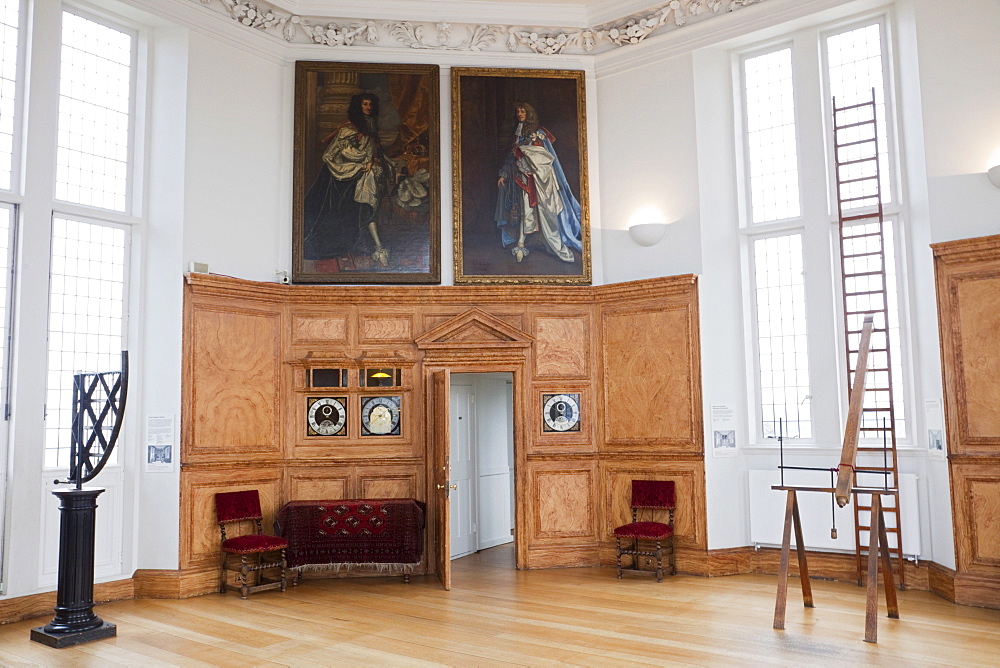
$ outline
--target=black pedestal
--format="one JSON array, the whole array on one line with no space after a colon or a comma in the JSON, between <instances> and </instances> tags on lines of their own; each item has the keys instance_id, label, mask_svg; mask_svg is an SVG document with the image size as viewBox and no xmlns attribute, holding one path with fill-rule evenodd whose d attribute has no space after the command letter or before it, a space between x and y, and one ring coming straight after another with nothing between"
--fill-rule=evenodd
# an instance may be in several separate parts
<instances>
[{"instance_id":1,"label":"black pedestal","mask_svg":"<svg viewBox=\"0 0 1000 668\"><path fill-rule=\"evenodd\" d=\"M54 619L48 624L31 630L31 639L56 648L66 647L116 635L116 625L105 622L93 612L94 544L95 540L96 498L105 490L101 488L85 488L81 489L59 489L52 492L60 499L60 537L57 602Z\"/></svg>"}]
</instances>

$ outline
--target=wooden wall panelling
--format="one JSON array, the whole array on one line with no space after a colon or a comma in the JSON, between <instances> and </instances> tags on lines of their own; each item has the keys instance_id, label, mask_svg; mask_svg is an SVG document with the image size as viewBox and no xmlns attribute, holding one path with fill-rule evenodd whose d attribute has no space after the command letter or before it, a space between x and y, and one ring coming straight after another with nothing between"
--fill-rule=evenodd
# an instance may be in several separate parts
<instances>
[{"instance_id":1,"label":"wooden wall panelling","mask_svg":"<svg viewBox=\"0 0 1000 668\"><path fill-rule=\"evenodd\" d=\"M388 313L380 309L377 313L370 313L360 312L358 319L358 341L361 346L367 346L390 343L412 344L414 336L414 316L412 311Z\"/></svg>"},{"instance_id":2,"label":"wooden wall panelling","mask_svg":"<svg viewBox=\"0 0 1000 668\"><path fill-rule=\"evenodd\" d=\"M992 459L988 462L952 461L951 469L954 522L956 530L956 596L962 598L962 582L966 581L973 587L976 580L988 580L993 590L992 607L1000 607L1000 578L996 577L1000 569L1000 458Z\"/></svg>"},{"instance_id":3,"label":"wooden wall panelling","mask_svg":"<svg viewBox=\"0 0 1000 668\"><path fill-rule=\"evenodd\" d=\"M593 367L594 341L593 313L589 310L546 310L532 314L532 331L535 341L533 353L533 373L535 380L576 379L590 379Z\"/></svg>"},{"instance_id":4,"label":"wooden wall panelling","mask_svg":"<svg viewBox=\"0 0 1000 668\"><path fill-rule=\"evenodd\" d=\"M282 313L274 365L282 370L276 390L282 430L275 433L284 447L278 454L252 459L281 496L276 505L300 494L333 494L345 489L352 496L404 494L426 499L434 512L426 428L425 376L436 367L459 372L514 372L515 477L517 562L519 567L597 564L604 498L595 449L603 443L602 416L610 404L597 390L602 375L619 372L601 363L605 316L649 314L650 326L662 330L664 322L651 315L663 311L684 313L667 324L673 339L642 340L642 349L681 351L671 364L688 369L683 387L698 394L687 399L684 438L656 432L651 440L629 438L622 448L644 448L669 459L685 448L701 453L700 379L694 371L698 369L696 278L689 276L596 287L501 286L445 287L369 287L281 286L202 275L188 277L188 301ZM306 387L295 366L305 359L335 358L351 361L354 370L376 360L402 359L412 375L404 395L404 436L385 439L360 439L358 427L360 390L353 375L347 393L350 411L348 447L337 442L304 442L300 432ZM539 412L538 399L545 390L580 392L587 423L579 436L552 435L543 454L528 454ZM221 451L207 453L198 466L184 468L181 473L184 504L198 489L206 498L236 470L225 459L240 457ZM215 568L208 535L192 524L192 536L182 539L187 580L193 582L198 568ZM428 525L429 548L433 549L435 526Z\"/></svg>"},{"instance_id":5,"label":"wooden wall panelling","mask_svg":"<svg viewBox=\"0 0 1000 668\"><path fill-rule=\"evenodd\" d=\"M347 346L351 344L351 310L338 309L331 312L303 312L296 309L290 312L290 344L297 345Z\"/></svg>"},{"instance_id":6,"label":"wooden wall panelling","mask_svg":"<svg viewBox=\"0 0 1000 668\"><path fill-rule=\"evenodd\" d=\"M696 284L692 281L688 288L666 298L633 302L614 299L601 310L602 333L603 449L610 452L659 453L700 455L703 451L700 349Z\"/></svg>"},{"instance_id":7,"label":"wooden wall panelling","mask_svg":"<svg viewBox=\"0 0 1000 668\"><path fill-rule=\"evenodd\" d=\"M683 557L688 554L702 558L707 547L706 501L704 466L702 459L661 460L653 458L611 458L603 457L601 463L602 495L600 507L607 509L602 518L599 539L601 543L601 563L609 565L615 562L614 528L631 521L631 483L632 479L657 480L674 480L676 499L675 519L675 544L678 548L677 568L686 572L698 572L706 565Z\"/></svg>"},{"instance_id":8,"label":"wooden wall panelling","mask_svg":"<svg viewBox=\"0 0 1000 668\"><path fill-rule=\"evenodd\" d=\"M283 496L283 501L300 500L347 499L357 497L356 487L352 483L352 469L347 466L295 466L286 468L284 477Z\"/></svg>"},{"instance_id":9,"label":"wooden wall panelling","mask_svg":"<svg viewBox=\"0 0 1000 668\"><path fill-rule=\"evenodd\" d=\"M282 421L279 383L282 335L280 313L276 308L238 308L227 299L188 299L185 306L184 371L182 462L226 459L243 460L255 456L271 457L280 455L280 435Z\"/></svg>"},{"instance_id":10,"label":"wooden wall panelling","mask_svg":"<svg viewBox=\"0 0 1000 668\"><path fill-rule=\"evenodd\" d=\"M263 467L250 465L199 469L185 472L182 477L181 492L181 538L180 542L181 554L180 565L182 569L194 567L218 567L221 539L215 514L214 497L215 493L254 489L258 490L264 518L263 525L267 533L271 533L275 513L282 504L282 470L280 466Z\"/></svg>"},{"instance_id":11,"label":"wooden wall panelling","mask_svg":"<svg viewBox=\"0 0 1000 668\"><path fill-rule=\"evenodd\" d=\"M996 307L1000 289L1000 235L955 241L931 245L934 253L947 439L949 456L956 564L953 586L955 602L1000 608L1000 489L1000 370L1000 312Z\"/></svg>"},{"instance_id":12,"label":"wooden wall panelling","mask_svg":"<svg viewBox=\"0 0 1000 668\"><path fill-rule=\"evenodd\" d=\"M356 472L358 493L359 498L414 498L422 501L427 498L424 480L423 461L408 465L368 464L358 467Z\"/></svg>"},{"instance_id":13,"label":"wooden wall panelling","mask_svg":"<svg viewBox=\"0 0 1000 668\"><path fill-rule=\"evenodd\" d=\"M527 468L529 502L528 531L528 568L538 568L589 565L596 565L598 492L599 486L596 462L587 459L567 460L528 460Z\"/></svg>"}]
</instances>

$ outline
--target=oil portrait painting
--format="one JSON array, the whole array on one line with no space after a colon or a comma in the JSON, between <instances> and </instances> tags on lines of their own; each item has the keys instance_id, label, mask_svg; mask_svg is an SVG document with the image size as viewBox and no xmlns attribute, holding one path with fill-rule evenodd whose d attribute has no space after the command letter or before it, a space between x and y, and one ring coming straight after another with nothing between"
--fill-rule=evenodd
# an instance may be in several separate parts
<instances>
[{"instance_id":1,"label":"oil portrait painting","mask_svg":"<svg viewBox=\"0 0 1000 668\"><path fill-rule=\"evenodd\" d=\"M589 284L591 280L584 75L580 71L465 68L452 69L455 283L522 283Z\"/></svg>"},{"instance_id":2,"label":"oil portrait painting","mask_svg":"<svg viewBox=\"0 0 1000 668\"><path fill-rule=\"evenodd\" d=\"M299 283L436 283L440 281L440 223L439 70L437 66L297 61L296 66L292 281Z\"/></svg>"}]
</instances>

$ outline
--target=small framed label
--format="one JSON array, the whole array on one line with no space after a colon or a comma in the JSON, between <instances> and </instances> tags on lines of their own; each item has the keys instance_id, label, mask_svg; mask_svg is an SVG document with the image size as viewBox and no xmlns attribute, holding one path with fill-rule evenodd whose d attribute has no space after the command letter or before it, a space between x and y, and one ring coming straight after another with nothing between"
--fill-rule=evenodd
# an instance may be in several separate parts
<instances>
[{"instance_id":1,"label":"small framed label","mask_svg":"<svg viewBox=\"0 0 1000 668\"><path fill-rule=\"evenodd\" d=\"M580 431L580 393L564 394L542 394L542 402L543 432L553 432L560 433Z\"/></svg>"}]
</instances>

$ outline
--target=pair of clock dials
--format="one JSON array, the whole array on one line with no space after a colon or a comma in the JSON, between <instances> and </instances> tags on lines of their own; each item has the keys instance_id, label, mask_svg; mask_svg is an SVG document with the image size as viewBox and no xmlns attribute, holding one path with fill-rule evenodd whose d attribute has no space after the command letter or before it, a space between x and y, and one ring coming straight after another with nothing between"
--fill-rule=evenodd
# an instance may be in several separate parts
<instances>
[{"instance_id":1,"label":"pair of clock dials","mask_svg":"<svg viewBox=\"0 0 1000 668\"><path fill-rule=\"evenodd\" d=\"M308 436L346 436L347 408L347 397L308 397L307 401L306 424ZM394 436L400 434L400 415L401 397L397 396L361 397L361 436Z\"/></svg>"}]
</instances>

